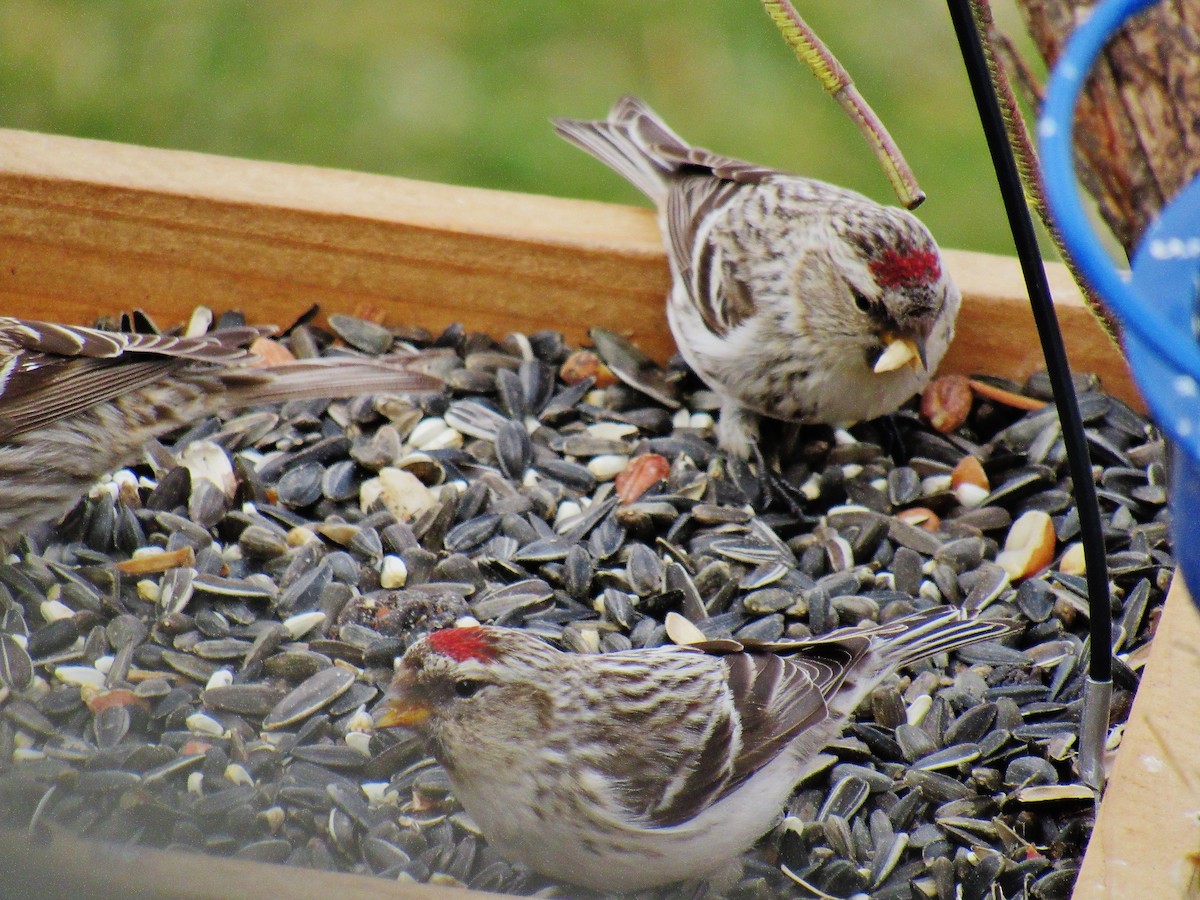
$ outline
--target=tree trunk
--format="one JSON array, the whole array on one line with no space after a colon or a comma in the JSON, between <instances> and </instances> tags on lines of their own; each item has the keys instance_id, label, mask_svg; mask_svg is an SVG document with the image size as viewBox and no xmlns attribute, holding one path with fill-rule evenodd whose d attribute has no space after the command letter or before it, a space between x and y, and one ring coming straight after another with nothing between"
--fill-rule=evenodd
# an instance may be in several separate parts
<instances>
[{"instance_id":1,"label":"tree trunk","mask_svg":"<svg viewBox=\"0 0 1200 900\"><path fill-rule=\"evenodd\" d=\"M1076 122L1076 149L1079 178L1127 255L1132 255L1142 234L1165 204L1200 171L1200 4L1192 0L1167 0L1141 14L1115 35L1094 67L1080 102ZM1053 67L1076 24L1082 22L1094 4L1077 0L1016 0L1027 27L1046 65Z\"/></svg>"}]
</instances>

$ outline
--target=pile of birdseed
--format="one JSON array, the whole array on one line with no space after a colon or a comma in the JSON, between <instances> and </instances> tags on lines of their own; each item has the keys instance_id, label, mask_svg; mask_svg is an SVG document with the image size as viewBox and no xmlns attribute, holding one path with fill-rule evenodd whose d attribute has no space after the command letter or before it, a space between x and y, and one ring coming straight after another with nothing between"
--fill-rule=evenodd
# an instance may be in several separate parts
<instances>
[{"instance_id":1,"label":"pile of birdseed","mask_svg":"<svg viewBox=\"0 0 1200 900\"><path fill-rule=\"evenodd\" d=\"M454 327L438 336L331 316L331 331L300 325L284 341L298 357L357 349L445 348L432 367L447 383L442 396L297 402L202 422L148 453L148 463L102 484L52 533L27 537L0 572L0 826L75 833L101 840L523 894L583 896L500 858L454 801L444 774L403 730L374 732L370 714L389 682L393 659L420 635L463 617L530 630L569 651L596 652L662 644L665 614L679 611L710 637L798 637L948 602L1025 623L1023 634L918 664L876 691L820 770L797 789L782 823L718 881L665 888L645 896L1028 898L1067 898L1093 822L1093 800L1072 769L1087 655L1085 588L1076 544L1079 531L1055 412L1012 408L1010 392L1034 401L1050 396L1042 376L1023 386L986 379L983 392L946 380L890 419L839 432L817 427L765 437L784 462L784 488L753 466L729 461L713 444L716 398L677 361L661 372L612 335L597 335L598 354L572 350L552 331L495 340ZM1145 419L1082 377L1078 385L1103 509L1119 655L1109 745L1116 747L1173 567L1167 535L1163 439Z\"/></svg>"}]
</instances>

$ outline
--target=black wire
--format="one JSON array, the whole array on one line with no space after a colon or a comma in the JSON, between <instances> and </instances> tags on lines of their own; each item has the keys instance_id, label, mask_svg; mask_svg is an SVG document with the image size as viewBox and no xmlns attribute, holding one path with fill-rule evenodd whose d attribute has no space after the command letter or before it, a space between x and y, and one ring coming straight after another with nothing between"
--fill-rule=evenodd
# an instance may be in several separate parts
<instances>
[{"instance_id":1,"label":"black wire","mask_svg":"<svg viewBox=\"0 0 1200 900\"><path fill-rule=\"evenodd\" d=\"M1112 621L1102 523L1091 468L1090 455L1060 331L1032 221L979 34L968 0L948 0L948 5L996 174L1029 296L1059 416L1080 524L1089 599L1091 650L1088 674L1094 682L1111 681Z\"/></svg>"}]
</instances>

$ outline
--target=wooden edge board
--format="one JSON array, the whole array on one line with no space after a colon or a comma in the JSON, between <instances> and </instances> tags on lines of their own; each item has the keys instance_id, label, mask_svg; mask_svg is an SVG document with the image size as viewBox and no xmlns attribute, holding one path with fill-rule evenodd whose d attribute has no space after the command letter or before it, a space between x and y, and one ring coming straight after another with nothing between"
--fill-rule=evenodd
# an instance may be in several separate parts
<instances>
[{"instance_id":1,"label":"wooden edge board","mask_svg":"<svg viewBox=\"0 0 1200 900\"><path fill-rule=\"evenodd\" d=\"M1198 722L1195 705L1200 695L1200 614L1180 576L1175 578L1154 638L1153 651L1142 678L1073 895L1075 900L1160 900L1182 897L1200 898L1200 762L1197 755Z\"/></svg>"},{"instance_id":2,"label":"wooden edge board","mask_svg":"<svg viewBox=\"0 0 1200 900\"><path fill-rule=\"evenodd\" d=\"M86 840L62 833L33 840L21 832L0 831L0 895L9 898L37 898L41 900L130 900L261 900L266 897L293 900L496 900L503 896L455 887L386 880L376 877L293 867L255 861Z\"/></svg>"},{"instance_id":3,"label":"wooden edge board","mask_svg":"<svg viewBox=\"0 0 1200 900\"><path fill-rule=\"evenodd\" d=\"M660 362L675 352L662 307L670 279L654 216L648 209L425 183L376 175L236 159L0 129L0 313L81 323L121 308L143 307L165 323L185 320L195 305L242 308L252 321L286 324L315 302L328 311L382 313L389 324L418 324L436 331L455 321L495 335L553 327L573 342L586 342L590 326L623 331ZM1187 748L1195 730L1185 709L1168 701L1200 690L1200 668L1190 649L1200 645L1200 619L1177 578L1077 888L1076 897L1156 897L1187 880L1187 855L1200 847L1194 812L1200 804L1193 786L1200 774L1180 774L1158 747L1159 736ZM259 897L276 889L293 897L390 895L377 879L316 872L299 879L286 867L127 848L118 850L89 842L57 837L54 845L82 862L59 873L79 891L151 890L191 874L203 887L189 897ZM941 370L1022 379L1044 366L1018 263L1009 257L949 250L945 261L965 296L955 339ZM1123 359L1091 316L1065 268L1053 263L1047 268L1072 366L1101 375L1106 390L1144 410ZM0 837L0 856L60 866L10 835ZM442 888L393 885L397 897L450 897Z\"/></svg>"},{"instance_id":4,"label":"wooden edge board","mask_svg":"<svg viewBox=\"0 0 1200 900\"><path fill-rule=\"evenodd\" d=\"M86 322L101 312L141 306L165 322L184 319L195 305L243 308L253 321L287 324L314 302L327 311L380 311L390 323L418 324L436 331L455 321L495 335L554 326L574 342L586 342L590 326L623 331L660 362L675 352L663 309L670 276L652 211L610 204L434 184L369 174L239 159L0 129L0 313ZM941 369L968 374L984 372L1022 379L1043 365L1018 263L1011 258L947 250L946 262L965 295L956 338ZM1077 370L1099 373L1107 390L1142 408L1122 358L1095 322L1063 266L1051 263L1049 273L1067 346Z\"/></svg>"}]
</instances>

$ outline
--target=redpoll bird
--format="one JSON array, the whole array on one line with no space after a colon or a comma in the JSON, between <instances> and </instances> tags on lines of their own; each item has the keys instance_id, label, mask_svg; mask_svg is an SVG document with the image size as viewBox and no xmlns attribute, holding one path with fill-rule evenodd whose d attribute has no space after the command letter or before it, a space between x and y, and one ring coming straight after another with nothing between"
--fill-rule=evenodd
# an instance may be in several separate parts
<instances>
[{"instance_id":1,"label":"redpoll bird","mask_svg":"<svg viewBox=\"0 0 1200 900\"><path fill-rule=\"evenodd\" d=\"M943 608L905 616L884 625L842 629L818 638L750 647L730 640L592 655L561 652L528 632L476 625L437 631L414 644L399 663L379 725L416 727L448 775L455 795L491 844L503 854L553 878L598 889L632 891L701 876L741 852L771 827L799 779L868 693L898 667L931 655L1010 633L1011 623L964 618L960 610Z\"/></svg>"},{"instance_id":2,"label":"redpoll bird","mask_svg":"<svg viewBox=\"0 0 1200 900\"><path fill-rule=\"evenodd\" d=\"M809 423L848 424L890 413L926 385L952 338L961 295L943 267L937 246L927 229L907 211L882 205L846 189L715 154L687 144L641 101L629 96L618 101L605 121L554 120L557 132L621 174L656 204L674 281L667 306L669 324L681 354L697 374L723 400L717 438L724 449L744 459L757 437L757 416Z\"/></svg>"},{"instance_id":3,"label":"redpoll bird","mask_svg":"<svg viewBox=\"0 0 1200 900\"><path fill-rule=\"evenodd\" d=\"M234 327L195 337L116 332L0 317L0 547L9 546L24 530L55 519L72 507L100 476L136 461L146 441L219 410L299 398L351 396L359 393L439 390L439 380L409 369L409 357L357 357L308 360L263 367L246 346L273 328Z\"/></svg>"}]
</instances>

